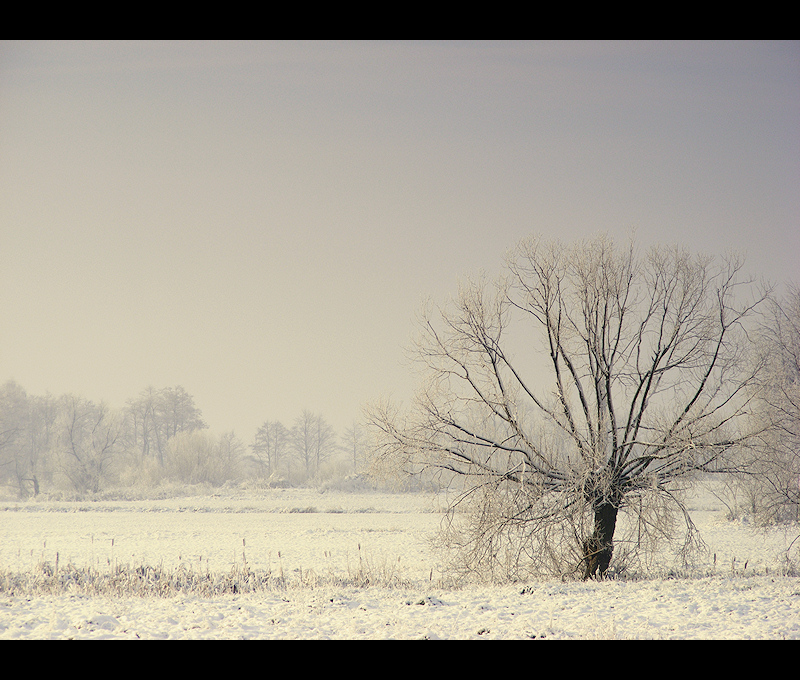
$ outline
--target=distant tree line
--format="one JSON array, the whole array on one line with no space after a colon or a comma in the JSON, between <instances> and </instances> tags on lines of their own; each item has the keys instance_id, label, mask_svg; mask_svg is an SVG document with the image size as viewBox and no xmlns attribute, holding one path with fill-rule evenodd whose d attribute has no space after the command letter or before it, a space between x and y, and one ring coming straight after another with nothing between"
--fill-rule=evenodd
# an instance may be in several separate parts
<instances>
[{"instance_id":1,"label":"distant tree line","mask_svg":"<svg viewBox=\"0 0 800 680\"><path fill-rule=\"evenodd\" d=\"M322 415L305 410L288 427L279 421L266 421L258 430L250 449L256 475L277 484L297 484L316 479L327 472L328 476L337 471L331 468L337 468L340 474L347 471L354 473L364 468L366 455L365 434L361 425L355 421L340 437Z\"/></svg>"},{"instance_id":2,"label":"distant tree line","mask_svg":"<svg viewBox=\"0 0 800 680\"><path fill-rule=\"evenodd\" d=\"M280 485L314 483L324 474L348 474L363 463L361 428L355 424L340 438L323 416L304 411L289 428L276 421L266 421L249 447L231 432L212 435L193 397L180 386L157 389L150 386L119 409L75 395L30 395L13 379L0 385L0 486L7 494L26 499L48 491L86 495L121 487L152 488L164 484L207 484L215 486L252 480Z\"/></svg>"}]
</instances>

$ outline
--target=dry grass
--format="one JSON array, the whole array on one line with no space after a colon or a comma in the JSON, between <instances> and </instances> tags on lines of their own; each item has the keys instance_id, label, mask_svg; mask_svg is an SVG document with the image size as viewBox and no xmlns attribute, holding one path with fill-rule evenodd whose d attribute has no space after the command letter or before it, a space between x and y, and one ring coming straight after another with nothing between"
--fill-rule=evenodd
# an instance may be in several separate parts
<instances>
[{"instance_id":1,"label":"dry grass","mask_svg":"<svg viewBox=\"0 0 800 680\"><path fill-rule=\"evenodd\" d=\"M348 565L347 574L320 574L311 569L294 569L290 574L285 574L278 554L278 569L252 569L245 560L225 572L202 571L182 564L177 567L114 565L104 569L95 567L55 566L48 562L41 562L27 572L0 570L0 594L11 596L71 595L125 597L167 597L190 594L204 597L278 591L300 588L313 588L325 586L363 587L371 586L393 587L407 587L411 582L402 578L396 565L373 562L363 554L359 545L358 558Z\"/></svg>"}]
</instances>

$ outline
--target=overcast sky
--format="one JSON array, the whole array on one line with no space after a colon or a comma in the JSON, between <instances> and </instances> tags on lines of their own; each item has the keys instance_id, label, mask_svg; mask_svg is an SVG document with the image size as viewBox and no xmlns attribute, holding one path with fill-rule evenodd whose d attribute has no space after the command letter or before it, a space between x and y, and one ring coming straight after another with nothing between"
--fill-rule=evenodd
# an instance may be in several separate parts
<instances>
[{"instance_id":1,"label":"overcast sky","mask_svg":"<svg viewBox=\"0 0 800 680\"><path fill-rule=\"evenodd\" d=\"M3 42L0 46L0 381L15 379L31 394L70 392L119 407L147 387L183 386L193 396L213 431L235 431L248 445L264 420L291 422L305 409L320 413L340 431L359 417L363 403L387 395L406 401L412 384L403 357L421 301L455 292L458 278L482 268L495 273L505 251L530 232L570 240L606 231L623 238L634 227L642 243L675 242L716 254L733 247L744 252L751 271L780 282L800 275L800 43L370 42L251 43Z\"/></svg>"}]
</instances>

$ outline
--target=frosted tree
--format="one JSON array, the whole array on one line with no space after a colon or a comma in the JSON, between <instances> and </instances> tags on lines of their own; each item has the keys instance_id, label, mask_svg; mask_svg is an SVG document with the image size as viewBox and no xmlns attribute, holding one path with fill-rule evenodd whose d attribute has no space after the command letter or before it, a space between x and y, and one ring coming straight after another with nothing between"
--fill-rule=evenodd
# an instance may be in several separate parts
<instances>
[{"instance_id":1,"label":"frosted tree","mask_svg":"<svg viewBox=\"0 0 800 680\"><path fill-rule=\"evenodd\" d=\"M244 447L232 431L216 436L204 429L194 429L180 432L170 439L166 448L164 472L168 478L186 484L209 484L213 486L220 486L226 482L237 479Z\"/></svg>"},{"instance_id":2,"label":"frosted tree","mask_svg":"<svg viewBox=\"0 0 800 680\"><path fill-rule=\"evenodd\" d=\"M260 426L255 435L253 443L250 447L260 472L268 478L274 475L286 470L289 441L289 430L279 421L266 421Z\"/></svg>"},{"instance_id":3,"label":"frosted tree","mask_svg":"<svg viewBox=\"0 0 800 680\"><path fill-rule=\"evenodd\" d=\"M0 479L15 489L22 498L27 497L33 481L33 474L28 435L30 427L30 412L29 399L25 390L12 379L0 386Z\"/></svg>"},{"instance_id":4,"label":"frosted tree","mask_svg":"<svg viewBox=\"0 0 800 680\"><path fill-rule=\"evenodd\" d=\"M457 552L459 569L482 578L518 578L541 573L576 574L584 578L606 575L611 563L621 512L626 519L625 547L652 545L681 536L689 545L695 532L680 496L682 484L699 472L717 472L735 468L734 454L758 433L747 429L758 367L751 360L747 326L766 296L742 276L739 259L695 256L678 247L655 247L640 256L634 242L620 248L607 236L569 245L527 237L508 255L502 275L492 283L483 278L465 283L449 305L422 313L419 338L413 350L426 378L409 410L385 403L370 410L370 421L381 437L375 465L412 472L434 471L456 491L450 509L461 521L453 522L443 538Z\"/></svg>"},{"instance_id":5,"label":"frosted tree","mask_svg":"<svg viewBox=\"0 0 800 680\"><path fill-rule=\"evenodd\" d=\"M157 389L149 387L141 392L138 398L128 401L126 411L127 426L126 431L129 448L138 450L143 458L154 455L163 466L167 442L180 432L189 432L207 427L200 410L195 404L193 397L180 386L172 388Z\"/></svg>"},{"instance_id":6,"label":"frosted tree","mask_svg":"<svg viewBox=\"0 0 800 680\"><path fill-rule=\"evenodd\" d=\"M336 441L336 435L334 429L321 415L315 414L308 410L304 410L302 414L297 418L290 432L290 441L295 457L299 462L306 479L310 478L320 470L321 463L329 457L335 449Z\"/></svg>"},{"instance_id":7,"label":"frosted tree","mask_svg":"<svg viewBox=\"0 0 800 680\"><path fill-rule=\"evenodd\" d=\"M113 466L121 450L122 419L104 403L97 404L84 398L72 395L66 395L61 398L59 421L59 453L60 471L69 481L73 489L81 493L99 491L113 470Z\"/></svg>"},{"instance_id":8,"label":"frosted tree","mask_svg":"<svg viewBox=\"0 0 800 680\"><path fill-rule=\"evenodd\" d=\"M762 348L767 369L761 382L756 417L759 424L766 426L764 434L756 446L750 448L751 462L747 475L733 480L733 488L746 499L746 509L762 524L800 521L800 287L791 283L782 299L772 301L761 335Z\"/></svg>"},{"instance_id":9,"label":"frosted tree","mask_svg":"<svg viewBox=\"0 0 800 680\"><path fill-rule=\"evenodd\" d=\"M342 449L349 457L353 467L354 472L357 472L362 466L364 460L365 436L363 425L357 421L354 421L351 426L345 429L342 439Z\"/></svg>"}]
</instances>

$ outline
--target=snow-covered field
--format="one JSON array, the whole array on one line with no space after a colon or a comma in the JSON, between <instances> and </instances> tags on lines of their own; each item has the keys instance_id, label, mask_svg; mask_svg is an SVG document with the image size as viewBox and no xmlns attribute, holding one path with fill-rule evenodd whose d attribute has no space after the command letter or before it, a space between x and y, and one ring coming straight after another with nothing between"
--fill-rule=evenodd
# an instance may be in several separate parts
<instances>
[{"instance_id":1,"label":"snow-covered field","mask_svg":"<svg viewBox=\"0 0 800 680\"><path fill-rule=\"evenodd\" d=\"M690 508L709 550L702 577L586 582L547 581L512 586L443 588L439 564L426 540L443 519L437 496L423 494L349 493L287 489L152 501L0 503L0 585L9 574L37 574L77 568L100 574L147 565L170 573L181 569L194 573L269 573L284 585L251 592L210 596L181 592L164 597L109 594L88 595L78 589L61 594L0 591L0 638L81 639L588 639L601 638L800 639L800 578L781 576L786 548L797 535L797 529L755 533L744 523L726 521L724 507L710 494L700 494ZM369 586L353 585L356 576L372 578Z\"/></svg>"}]
</instances>

